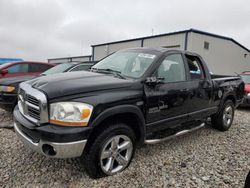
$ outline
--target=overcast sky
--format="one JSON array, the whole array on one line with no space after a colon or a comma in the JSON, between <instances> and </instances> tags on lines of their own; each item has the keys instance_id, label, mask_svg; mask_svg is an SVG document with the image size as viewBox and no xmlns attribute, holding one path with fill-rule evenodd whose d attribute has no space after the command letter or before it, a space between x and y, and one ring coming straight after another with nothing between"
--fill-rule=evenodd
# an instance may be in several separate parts
<instances>
[{"instance_id":1,"label":"overcast sky","mask_svg":"<svg viewBox=\"0 0 250 188\"><path fill-rule=\"evenodd\" d=\"M166 0L68 0L0 0L0 57L19 57L28 60L47 60L48 58L86 55L91 54L91 49L90 45L95 44L152 35L152 27L154 31L154 34L158 34L188 29L192 28L226 36L233 38L249 49L250 47L250 0L244 0L231 1L225 0L211 0L207 1L195 0L176 0L174 1Z\"/></svg>"}]
</instances>

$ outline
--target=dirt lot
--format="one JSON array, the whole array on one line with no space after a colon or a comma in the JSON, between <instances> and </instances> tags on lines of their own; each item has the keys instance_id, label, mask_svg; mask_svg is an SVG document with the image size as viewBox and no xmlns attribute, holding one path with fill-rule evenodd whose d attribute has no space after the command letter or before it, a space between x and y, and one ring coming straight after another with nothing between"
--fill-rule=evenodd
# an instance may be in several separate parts
<instances>
[{"instance_id":1,"label":"dirt lot","mask_svg":"<svg viewBox=\"0 0 250 188\"><path fill-rule=\"evenodd\" d=\"M23 145L17 138L13 130L6 128L0 128L0 141L1 145L0 152L0 187L38 186L45 187L110 187L201 187L242 187L247 173L250 169L250 109L241 109L236 111L236 115L234 123L231 129L227 132L220 132L213 129L208 126L202 129L179 138L152 146L145 146L137 151L134 159L128 169L121 173L114 176L95 180L90 179L81 165L79 159L49 159L26 148ZM10 125L12 120L11 116L0 109L0 126Z\"/></svg>"}]
</instances>

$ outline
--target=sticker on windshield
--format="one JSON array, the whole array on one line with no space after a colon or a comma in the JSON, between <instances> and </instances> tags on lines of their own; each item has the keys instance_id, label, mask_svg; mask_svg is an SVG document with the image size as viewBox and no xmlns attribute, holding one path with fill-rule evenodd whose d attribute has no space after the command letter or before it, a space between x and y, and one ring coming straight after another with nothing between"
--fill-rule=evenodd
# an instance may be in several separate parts
<instances>
[{"instance_id":1,"label":"sticker on windshield","mask_svg":"<svg viewBox=\"0 0 250 188\"><path fill-rule=\"evenodd\" d=\"M149 54L142 53L138 54L138 58L139 57L147 58L154 59L156 55L150 54Z\"/></svg>"}]
</instances>

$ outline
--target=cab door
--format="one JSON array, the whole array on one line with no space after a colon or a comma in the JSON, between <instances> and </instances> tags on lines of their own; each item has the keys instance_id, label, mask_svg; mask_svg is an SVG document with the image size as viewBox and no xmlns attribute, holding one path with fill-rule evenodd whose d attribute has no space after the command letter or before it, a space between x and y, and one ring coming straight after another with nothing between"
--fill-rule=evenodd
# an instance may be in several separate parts
<instances>
[{"instance_id":1,"label":"cab door","mask_svg":"<svg viewBox=\"0 0 250 188\"><path fill-rule=\"evenodd\" d=\"M188 110L189 116L189 120L200 120L205 117L209 117L210 113L217 109L211 106L213 99L213 86L210 77L208 79L208 73L206 74L204 65L203 64L201 60L198 56L188 55L187 54L185 55L188 67L188 77L187 88L190 92L189 93L189 106Z\"/></svg>"},{"instance_id":2,"label":"cab door","mask_svg":"<svg viewBox=\"0 0 250 188\"><path fill-rule=\"evenodd\" d=\"M189 103L188 100L189 92L186 86L187 82L187 77L186 75L187 69L185 64L181 53L175 53L164 56L165 57L159 65L155 72L153 76L160 81L154 85L145 85L145 92L147 100L147 111L146 120L149 125L148 128L156 130L165 129L170 127L179 125L187 120L188 107Z\"/></svg>"}]
</instances>

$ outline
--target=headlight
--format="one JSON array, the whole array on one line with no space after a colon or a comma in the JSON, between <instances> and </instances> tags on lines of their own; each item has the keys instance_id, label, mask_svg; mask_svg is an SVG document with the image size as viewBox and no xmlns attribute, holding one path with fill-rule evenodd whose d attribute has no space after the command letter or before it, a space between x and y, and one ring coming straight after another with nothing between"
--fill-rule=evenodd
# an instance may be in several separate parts
<instances>
[{"instance_id":1,"label":"headlight","mask_svg":"<svg viewBox=\"0 0 250 188\"><path fill-rule=\"evenodd\" d=\"M60 102L58 103L54 103L50 105L50 123L58 125L67 126L87 126L93 110L93 106L92 106L88 104L76 102Z\"/></svg>"},{"instance_id":2,"label":"headlight","mask_svg":"<svg viewBox=\"0 0 250 188\"><path fill-rule=\"evenodd\" d=\"M0 86L0 92L3 92L1 91L5 92L10 93L14 91L15 89L15 87L11 86Z\"/></svg>"},{"instance_id":3,"label":"headlight","mask_svg":"<svg viewBox=\"0 0 250 188\"><path fill-rule=\"evenodd\" d=\"M250 93L248 93L247 96L250 96Z\"/></svg>"}]
</instances>

